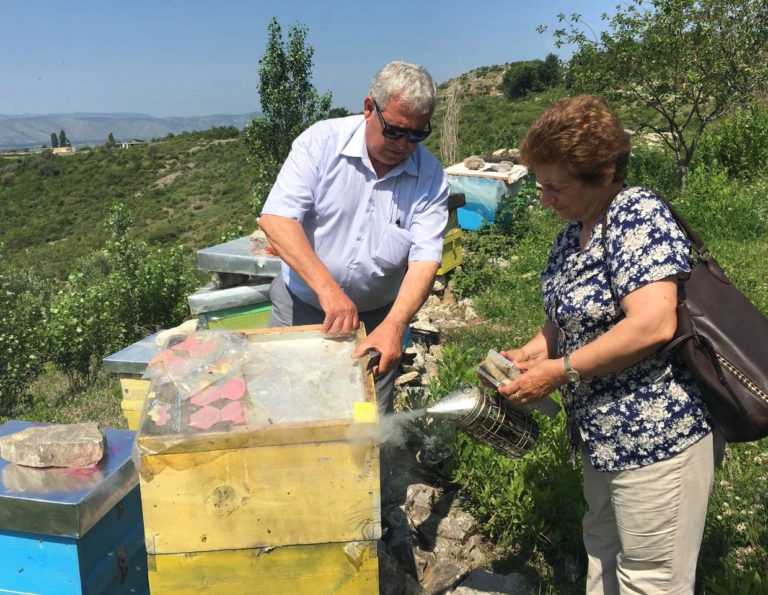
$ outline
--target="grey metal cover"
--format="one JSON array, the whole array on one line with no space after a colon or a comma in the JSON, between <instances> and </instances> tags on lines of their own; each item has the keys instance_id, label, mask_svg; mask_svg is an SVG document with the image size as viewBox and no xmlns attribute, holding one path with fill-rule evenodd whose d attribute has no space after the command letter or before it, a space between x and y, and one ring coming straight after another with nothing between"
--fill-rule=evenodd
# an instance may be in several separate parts
<instances>
[{"instance_id":1,"label":"grey metal cover","mask_svg":"<svg viewBox=\"0 0 768 595\"><path fill-rule=\"evenodd\" d=\"M149 361L163 348L156 344L156 337L163 331L161 330L140 340L119 351L105 357L102 361L105 371L118 374L134 374L141 375L144 373Z\"/></svg>"},{"instance_id":2,"label":"grey metal cover","mask_svg":"<svg viewBox=\"0 0 768 595\"><path fill-rule=\"evenodd\" d=\"M134 431L105 428L106 450L104 457L94 469L80 470L57 468L33 468L17 465L0 458L0 528L54 536L81 537L139 483L138 473L130 456L135 436ZM35 425L44 425L37 422L11 420L0 426L0 436L18 432Z\"/></svg>"},{"instance_id":3,"label":"grey metal cover","mask_svg":"<svg viewBox=\"0 0 768 595\"><path fill-rule=\"evenodd\" d=\"M255 304L269 302L269 284L253 284L251 285L243 285L227 288L218 289L211 285L201 288L187 298L191 314L195 315Z\"/></svg>"},{"instance_id":4,"label":"grey metal cover","mask_svg":"<svg viewBox=\"0 0 768 595\"><path fill-rule=\"evenodd\" d=\"M197 265L199 270L207 271L271 277L277 276L281 269L281 260L276 256L263 252L253 255L252 250L252 243L249 235L211 247L197 250Z\"/></svg>"}]
</instances>

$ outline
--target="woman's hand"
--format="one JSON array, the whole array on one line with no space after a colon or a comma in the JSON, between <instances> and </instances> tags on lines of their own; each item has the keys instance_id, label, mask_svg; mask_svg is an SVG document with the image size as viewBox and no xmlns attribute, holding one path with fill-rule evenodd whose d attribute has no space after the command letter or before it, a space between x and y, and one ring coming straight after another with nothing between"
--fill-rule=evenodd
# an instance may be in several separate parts
<instances>
[{"instance_id":1,"label":"woman's hand","mask_svg":"<svg viewBox=\"0 0 768 595\"><path fill-rule=\"evenodd\" d=\"M527 403L547 396L566 382L563 363L562 359L550 359L544 358L515 361L521 371L521 376L499 384L497 391L514 402ZM506 352L512 355L515 350Z\"/></svg>"},{"instance_id":2,"label":"woman's hand","mask_svg":"<svg viewBox=\"0 0 768 595\"><path fill-rule=\"evenodd\" d=\"M523 362L538 361L546 359L546 353L540 352L534 353L524 347L513 349L499 352L501 355L507 359L518 365Z\"/></svg>"},{"instance_id":3,"label":"woman's hand","mask_svg":"<svg viewBox=\"0 0 768 595\"><path fill-rule=\"evenodd\" d=\"M510 349L499 352L502 356L516 364L523 362L540 361L547 359L548 348L547 343L547 339L544 332L546 325L526 343L518 348Z\"/></svg>"}]
</instances>

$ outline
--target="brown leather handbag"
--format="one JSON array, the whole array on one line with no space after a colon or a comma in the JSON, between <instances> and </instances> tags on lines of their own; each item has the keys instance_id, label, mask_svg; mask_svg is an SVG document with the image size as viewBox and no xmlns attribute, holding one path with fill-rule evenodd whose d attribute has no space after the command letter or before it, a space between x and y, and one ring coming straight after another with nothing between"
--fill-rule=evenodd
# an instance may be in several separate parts
<instances>
[{"instance_id":1,"label":"brown leather handbag","mask_svg":"<svg viewBox=\"0 0 768 595\"><path fill-rule=\"evenodd\" d=\"M700 237L666 198L662 198L691 243L691 272L687 279L680 279L678 287L677 328L674 338L662 351L676 351L693 376L700 389L711 416L727 441L738 442L757 440L768 435L768 320L731 282Z\"/></svg>"}]
</instances>

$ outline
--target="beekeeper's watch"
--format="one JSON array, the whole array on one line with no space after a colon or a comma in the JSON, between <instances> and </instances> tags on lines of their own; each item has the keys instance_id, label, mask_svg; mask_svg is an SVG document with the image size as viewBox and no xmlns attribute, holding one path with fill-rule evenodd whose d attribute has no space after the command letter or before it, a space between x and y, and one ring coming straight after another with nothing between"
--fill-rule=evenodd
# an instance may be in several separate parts
<instances>
[{"instance_id":1,"label":"beekeeper's watch","mask_svg":"<svg viewBox=\"0 0 768 595\"><path fill-rule=\"evenodd\" d=\"M564 359L565 375L568 383L578 384L581 380L581 376L579 372L572 367L570 363L570 358L568 354L564 355Z\"/></svg>"}]
</instances>

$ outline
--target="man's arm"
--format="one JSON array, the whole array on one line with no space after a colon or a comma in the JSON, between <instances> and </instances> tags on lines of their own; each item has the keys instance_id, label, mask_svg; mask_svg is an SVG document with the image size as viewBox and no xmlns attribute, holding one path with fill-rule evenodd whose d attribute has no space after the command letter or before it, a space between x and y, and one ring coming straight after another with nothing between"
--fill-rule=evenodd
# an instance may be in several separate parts
<instances>
[{"instance_id":1,"label":"man's arm","mask_svg":"<svg viewBox=\"0 0 768 595\"><path fill-rule=\"evenodd\" d=\"M429 260L409 261L407 271L389 314L369 336L358 346L351 356L356 357L362 357L368 349L374 348L381 352L381 358L378 367L378 374L386 373L400 358L402 347L402 336L405 328L409 323L412 317L421 307L430 293L435 275L439 267L439 263Z\"/></svg>"},{"instance_id":2,"label":"man's arm","mask_svg":"<svg viewBox=\"0 0 768 595\"><path fill-rule=\"evenodd\" d=\"M348 297L313 250L300 223L290 217L262 214L259 221L260 227L266 235L279 257L285 261L291 269L297 273L317 295L321 307L325 314L322 332L329 334L343 334L351 332L358 327L359 323L356 306Z\"/></svg>"}]
</instances>

